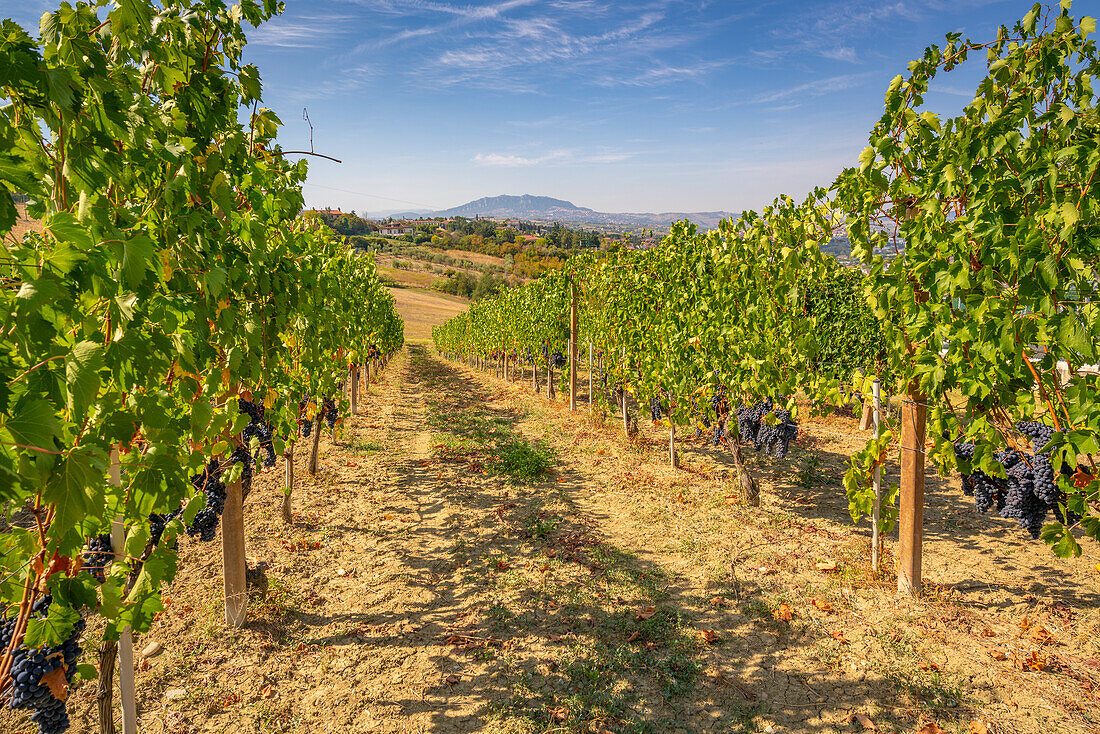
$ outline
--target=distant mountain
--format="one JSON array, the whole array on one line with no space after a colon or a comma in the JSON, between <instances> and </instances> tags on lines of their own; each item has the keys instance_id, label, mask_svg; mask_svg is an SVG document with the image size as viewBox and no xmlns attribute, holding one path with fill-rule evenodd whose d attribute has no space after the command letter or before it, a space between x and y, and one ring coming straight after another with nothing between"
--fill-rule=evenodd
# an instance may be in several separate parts
<instances>
[{"instance_id":1,"label":"distant mountain","mask_svg":"<svg viewBox=\"0 0 1100 734\"><path fill-rule=\"evenodd\" d=\"M545 196L528 195L505 195L481 198L456 207L431 213L431 216L487 217L564 223L602 227L667 229L672 222L687 219L705 228L714 228L721 219L729 217L731 213L723 211L699 212L631 213L607 213L576 205L568 201Z\"/></svg>"}]
</instances>

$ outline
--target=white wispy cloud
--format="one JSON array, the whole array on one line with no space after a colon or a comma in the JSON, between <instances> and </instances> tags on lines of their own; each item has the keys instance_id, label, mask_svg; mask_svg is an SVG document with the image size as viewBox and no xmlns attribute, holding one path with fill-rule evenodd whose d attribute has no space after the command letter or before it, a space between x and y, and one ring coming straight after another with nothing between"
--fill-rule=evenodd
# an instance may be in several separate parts
<instances>
[{"instance_id":1,"label":"white wispy cloud","mask_svg":"<svg viewBox=\"0 0 1100 734\"><path fill-rule=\"evenodd\" d=\"M596 85L609 87L616 86L624 86L645 87L699 78L714 70L727 66L733 62L727 60L718 60L686 65L662 65L652 67L632 76L605 76L595 81Z\"/></svg>"},{"instance_id":2,"label":"white wispy cloud","mask_svg":"<svg viewBox=\"0 0 1100 734\"><path fill-rule=\"evenodd\" d=\"M819 52L821 56L837 61L856 62L857 58L856 53L854 48L850 46L837 46L839 47L828 49L821 49Z\"/></svg>"},{"instance_id":3,"label":"white wispy cloud","mask_svg":"<svg viewBox=\"0 0 1100 734\"><path fill-rule=\"evenodd\" d=\"M633 153L614 152L610 151L579 154L573 151L559 150L536 156L524 156L513 154L489 153L478 153L471 161L479 166L516 168L521 167L532 167L547 164L607 164L620 162L635 157Z\"/></svg>"},{"instance_id":4,"label":"white wispy cloud","mask_svg":"<svg viewBox=\"0 0 1100 734\"><path fill-rule=\"evenodd\" d=\"M857 42L883 30L887 24L899 21L916 21L947 7L947 0L896 0L885 2L878 0L835 0L831 2L815 3L806 10L783 19L772 33L773 46L752 52L758 61L775 62L793 55L818 56L832 60L853 63L859 62L852 42ZM989 2L993 0L958 0L958 2Z\"/></svg>"},{"instance_id":5,"label":"white wispy cloud","mask_svg":"<svg viewBox=\"0 0 1100 734\"><path fill-rule=\"evenodd\" d=\"M760 104L766 104L788 100L794 97L816 97L854 87L864 80L872 76L872 72L840 75L812 81L765 93L756 97L754 101Z\"/></svg>"},{"instance_id":6,"label":"white wispy cloud","mask_svg":"<svg viewBox=\"0 0 1100 734\"><path fill-rule=\"evenodd\" d=\"M288 98L296 103L302 103L315 100L341 96L367 88L379 77L379 69L369 64L359 64L343 68L333 73L327 74L303 87L287 93Z\"/></svg>"},{"instance_id":7,"label":"white wispy cloud","mask_svg":"<svg viewBox=\"0 0 1100 734\"><path fill-rule=\"evenodd\" d=\"M963 97L969 99L973 99L975 95L974 90L968 90L946 85L939 83L932 83L929 88L930 92L940 93L955 96Z\"/></svg>"},{"instance_id":8,"label":"white wispy cloud","mask_svg":"<svg viewBox=\"0 0 1100 734\"><path fill-rule=\"evenodd\" d=\"M331 45L333 39L346 33L345 26L350 17L338 15L306 16L291 18L281 17L260 26L248 33L248 42L255 45L284 48L320 48Z\"/></svg>"}]
</instances>

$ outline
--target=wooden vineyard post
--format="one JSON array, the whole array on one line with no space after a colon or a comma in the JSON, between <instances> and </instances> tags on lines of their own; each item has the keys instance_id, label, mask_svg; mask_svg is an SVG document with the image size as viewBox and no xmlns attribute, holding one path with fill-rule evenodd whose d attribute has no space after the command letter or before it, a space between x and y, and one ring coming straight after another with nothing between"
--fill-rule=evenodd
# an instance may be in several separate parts
<instances>
[{"instance_id":1,"label":"wooden vineyard post","mask_svg":"<svg viewBox=\"0 0 1100 734\"><path fill-rule=\"evenodd\" d=\"M247 602L243 504L241 479L239 477L227 486L227 494L222 515L223 572L225 615L226 626L240 628L245 622Z\"/></svg>"},{"instance_id":2,"label":"wooden vineyard post","mask_svg":"<svg viewBox=\"0 0 1100 734\"><path fill-rule=\"evenodd\" d=\"M554 396L553 385L553 355L549 349L549 343L547 343L547 379L546 396L548 400L552 400Z\"/></svg>"},{"instance_id":3,"label":"wooden vineyard post","mask_svg":"<svg viewBox=\"0 0 1100 734\"><path fill-rule=\"evenodd\" d=\"M133 639L130 626L126 626L122 630L117 643L112 643L112 648L108 654L109 660L101 660L101 675L107 674L107 680L100 680L100 697L107 693L100 710L101 731L114 732L114 722L110 704L110 694L113 688L112 681L116 653L118 665L122 730L124 734L137 734L136 697L134 675ZM124 549L126 536L123 521L119 518L112 522L110 535L112 552L116 559L125 555ZM121 487L121 469L117 447L111 451L108 481L112 486Z\"/></svg>"},{"instance_id":4,"label":"wooden vineyard post","mask_svg":"<svg viewBox=\"0 0 1100 734\"><path fill-rule=\"evenodd\" d=\"M291 500L294 483L294 440L290 440L287 444L284 456L285 462L285 483L283 496L281 504L281 516L285 523L289 524L292 522L291 505Z\"/></svg>"},{"instance_id":5,"label":"wooden vineyard post","mask_svg":"<svg viewBox=\"0 0 1100 734\"><path fill-rule=\"evenodd\" d=\"M629 436L629 425L627 407L627 397L625 380L622 385L621 393L622 409L622 418L624 433L624 435Z\"/></svg>"},{"instance_id":6,"label":"wooden vineyard post","mask_svg":"<svg viewBox=\"0 0 1100 734\"><path fill-rule=\"evenodd\" d=\"M340 421L335 421L332 426L331 433L331 442L335 444L337 437L337 426ZM341 400L345 392L347 385L347 380L345 379L340 388L340 395ZM340 403L337 399L336 404Z\"/></svg>"},{"instance_id":7,"label":"wooden vineyard post","mask_svg":"<svg viewBox=\"0 0 1100 734\"><path fill-rule=\"evenodd\" d=\"M626 358L626 350L624 346L623 351L623 378L621 382L622 419L623 423L624 435L629 436L629 427L627 407L626 374L627 367Z\"/></svg>"},{"instance_id":8,"label":"wooden vineyard post","mask_svg":"<svg viewBox=\"0 0 1100 734\"><path fill-rule=\"evenodd\" d=\"M576 411L577 405L577 365L578 347L577 343L578 331L578 308L576 288L575 284L571 282L570 287L571 302L570 307L570 341L569 345L570 353L569 357L570 371L569 379L570 393L570 411Z\"/></svg>"},{"instance_id":9,"label":"wooden vineyard post","mask_svg":"<svg viewBox=\"0 0 1100 734\"><path fill-rule=\"evenodd\" d=\"M673 469L679 469L676 447L676 432L675 425L672 414L673 406L673 402L670 395L668 416L669 424L669 448L670 464Z\"/></svg>"},{"instance_id":10,"label":"wooden vineyard post","mask_svg":"<svg viewBox=\"0 0 1100 734\"><path fill-rule=\"evenodd\" d=\"M537 369L537 359L532 358L532 379L533 391L537 396L538 392Z\"/></svg>"},{"instance_id":11,"label":"wooden vineyard post","mask_svg":"<svg viewBox=\"0 0 1100 734\"><path fill-rule=\"evenodd\" d=\"M879 572L881 538L879 530L881 514L881 481L882 471L881 464L876 464L873 476L874 499L872 520L873 524L872 533L872 566L875 573ZM873 382L873 420L875 437L879 438L881 434L881 381L876 377Z\"/></svg>"},{"instance_id":12,"label":"wooden vineyard post","mask_svg":"<svg viewBox=\"0 0 1100 734\"><path fill-rule=\"evenodd\" d=\"M318 470L319 448L319 442L321 427L321 414L319 410L314 419L313 438L308 472L312 475L316 475Z\"/></svg>"},{"instance_id":13,"label":"wooden vineyard post","mask_svg":"<svg viewBox=\"0 0 1100 734\"><path fill-rule=\"evenodd\" d=\"M919 595L921 588L921 576L925 467L925 448L927 408L924 396L914 382L909 388L902 407L900 507L899 505L898 592L907 595Z\"/></svg>"},{"instance_id":14,"label":"wooden vineyard post","mask_svg":"<svg viewBox=\"0 0 1100 734\"><path fill-rule=\"evenodd\" d=\"M898 553L898 592L910 596L919 595L922 587L922 550L925 473L925 450L927 409L926 398L915 379L909 383L902 405L900 499L898 520L899 530ZM919 216L919 210L913 200L905 203L905 217L910 220ZM914 294L917 302L925 302L929 294L918 288ZM916 348L905 335L909 355L912 360Z\"/></svg>"},{"instance_id":15,"label":"wooden vineyard post","mask_svg":"<svg viewBox=\"0 0 1100 734\"><path fill-rule=\"evenodd\" d=\"M588 405L590 409L593 402L593 345L591 339L589 340L588 361Z\"/></svg>"},{"instance_id":16,"label":"wooden vineyard post","mask_svg":"<svg viewBox=\"0 0 1100 734\"><path fill-rule=\"evenodd\" d=\"M870 401L864 400L863 407L859 426L859 430L867 430L873 426L873 414L874 410Z\"/></svg>"},{"instance_id":17,"label":"wooden vineyard post","mask_svg":"<svg viewBox=\"0 0 1100 734\"><path fill-rule=\"evenodd\" d=\"M350 388L350 409L352 415L357 415L358 380L355 366L350 366L349 369L351 379Z\"/></svg>"}]
</instances>

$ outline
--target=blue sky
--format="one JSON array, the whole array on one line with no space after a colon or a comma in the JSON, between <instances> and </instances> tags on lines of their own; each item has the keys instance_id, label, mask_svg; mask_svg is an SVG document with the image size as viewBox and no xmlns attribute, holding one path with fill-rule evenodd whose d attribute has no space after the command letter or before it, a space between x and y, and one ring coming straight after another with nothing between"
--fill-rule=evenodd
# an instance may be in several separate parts
<instances>
[{"instance_id":1,"label":"blue sky","mask_svg":"<svg viewBox=\"0 0 1100 734\"><path fill-rule=\"evenodd\" d=\"M841 167L854 162L880 112L886 84L928 45L952 30L986 40L999 23L1012 24L1032 3L1018 0L841 0L817 2L723 2L703 0L474 0L288 0L285 14L249 34L248 59L260 65L266 102L287 123L280 140L287 149L309 148L309 132L301 113L306 107L313 123L315 150L343 159L342 165L312 158L307 202L370 213L403 208L448 207L486 195L531 193L553 196L604 211L691 211L757 208L782 192L800 195L816 185L826 185ZM953 114L967 102L981 70L972 65L944 77L928 96L931 109ZM46 2L0 0L0 13L35 27ZM1074 14L1097 11L1097 0L1077 1Z\"/></svg>"}]
</instances>

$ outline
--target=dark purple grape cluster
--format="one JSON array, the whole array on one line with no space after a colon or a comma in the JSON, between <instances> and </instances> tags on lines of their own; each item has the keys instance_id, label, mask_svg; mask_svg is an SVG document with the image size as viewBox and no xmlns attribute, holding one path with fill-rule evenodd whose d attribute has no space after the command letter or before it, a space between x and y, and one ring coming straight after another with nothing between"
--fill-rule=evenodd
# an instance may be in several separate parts
<instances>
[{"instance_id":1,"label":"dark purple grape cluster","mask_svg":"<svg viewBox=\"0 0 1100 734\"><path fill-rule=\"evenodd\" d=\"M250 422L242 432L242 438L246 445L250 444L252 438L256 437L259 442L258 449L264 453L263 466L268 467L275 467L276 459L273 443L273 435L271 427L264 419L264 405L262 399L254 402L238 399L238 409L249 416Z\"/></svg>"},{"instance_id":2,"label":"dark purple grape cluster","mask_svg":"<svg viewBox=\"0 0 1100 734\"><path fill-rule=\"evenodd\" d=\"M556 350L553 354L552 363L553 368L564 368L567 363L566 357L564 355L560 350Z\"/></svg>"},{"instance_id":3,"label":"dark purple grape cluster","mask_svg":"<svg viewBox=\"0 0 1100 734\"><path fill-rule=\"evenodd\" d=\"M778 459L785 458L789 451L790 443L796 439L798 434L798 426L792 419L790 412L781 408L775 408L773 401L768 397L751 406L743 405L736 410L739 438L742 443L751 443L756 449ZM774 422L770 422L765 418L770 414L774 414Z\"/></svg>"},{"instance_id":4,"label":"dark purple grape cluster","mask_svg":"<svg viewBox=\"0 0 1100 734\"><path fill-rule=\"evenodd\" d=\"M225 484L222 480L223 471L218 459L212 459L200 474L192 476L191 482L194 487L205 495L206 501L205 507L197 512L191 525L186 528L189 536L196 537L205 542L213 540L222 511L227 497Z\"/></svg>"},{"instance_id":5,"label":"dark purple grape cluster","mask_svg":"<svg viewBox=\"0 0 1100 734\"><path fill-rule=\"evenodd\" d=\"M718 386L714 393L710 399L710 407L717 420L723 420L729 413L729 405L727 393L723 386Z\"/></svg>"},{"instance_id":6,"label":"dark purple grape cluster","mask_svg":"<svg viewBox=\"0 0 1100 734\"><path fill-rule=\"evenodd\" d=\"M798 437L798 425L792 421L790 412L777 407L774 411L775 421L773 425L761 419L757 425L753 443L755 448L768 454L777 459L784 459L789 452L790 443Z\"/></svg>"},{"instance_id":7,"label":"dark purple grape cluster","mask_svg":"<svg viewBox=\"0 0 1100 734\"><path fill-rule=\"evenodd\" d=\"M1005 478L990 476L978 469L971 467L969 473L963 475L963 491L975 497L976 508L982 513L995 509L1003 517L1014 520L1034 538L1038 538L1049 510L1063 522L1072 519L1064 517L1061 507L1065 500L1064 492L1058 487L1053 467L1048 454L1023 452L1015 449L1005 449L996 453L993 458L1003 466ZM1039 451L1050 442L1055 433L1052 428L1036 421L1020 421L1015 428L1030 439L1035 449ZM975 444L959 441L954 444L956 458L968 464L974 460Z\"/></svg>"},{"instance_id":8,"label":"dark purple grape cluster","mask_svg":"<svg viewBox=\"0 0 1100 734\"><path fill-rule=\"evenodd\" d=\"M714 424L713 434L712 435L712 445L716 447L720 446L726 437L726 424L724 420L720 420Z\"/></svg>"},{"instance_id":9,"label":"dark purple grape cluster","mask_svg":"<svg viewBox=\"0 0 1100 734\"><path fill-rule=\"evenodd\" d=\"M170 514L151 513L148 517L150 528L151 542L155 545L159 544L168 523L183 513L178 511Z\"/></svg>"},{"instance_id":10,"label":"dark purple grape cluster","mask_svg":"<svg viewBox=\"0 0 1100 734\"><path fill-rule=\"evenodd\" d=\"M101 583L105 580L105 570L108 563L112 560L113 556L110 534L100 534L91 538L87 542L87 547L83 555L82 570L87 572Z\"/></svg>"},{"instance_id":11,"label":"dark purple grape cluster","mask_svg":"<svg viewBox=\"0 0 1100 734\"><path fill-rule=\"evenodd\" d=\"M741 405L736 411L740 440L743 442L756 444L761 423L765 415L773 410L773 402L769 397L751 406Z\"/></svg>"},{"instance_id":12,"label":"dark purple grape cluster","mask_svg":"<svg viewBox=\"0 0 1100 734\"><path fill-rule=\"evenodd\" d=\"M311 436L313 421L307 418L306 408L309 403L309 399L304 399L300 401L299 408L299 419L300 433L302 437L307 438Z\"/></svg>"},{"instance_id":13,"label":"dark purple grape cluster","mask_svg":"<svg viewBox=\"0 0 1100 734\"><path fill-rule=\"evenodd\" d=\"M334 399L330 397L325 397L322 402L322 416L329 429L335 428L336 422L338 417L336 404Z\"/></svg>"},{"instance_id":14,"label":"dark purple grape cluster","mask_svg":"<svg viewBox=\"0 0 1100 734\"><path fill-rule=\"evenodd\" d=\"M82 652L79 641L85 627L85 621L81 617L61 645L55 647L27 648L21 644L13 653L10 675L12 683L10 709L32 710L31 720L37 724L39 734L59 734L69 728L69 718L65 703L57 699L42 681L43 677L62 667L66 681L70 684L76 672L77 662ZM53 597L47 595L35 602L31 612L32 618L45 619ZM15 619L10 619L0 626L0 642L5 648L10 642L15 626Z\"/></svg>"},{"instance_id":15,"label":"dark purple grape cluster","mask_svg":"<svg viewBox=\"0 0 1100 734\"><path fill-rule=\"evenodd\" d=\"M655 397L651 399L649 407L652 421L657 422L661 420L665 410L660 398Z\"/></svg>"},{"instance_id":16,"label":"dark purple grape cluster","mask_svg":"<svg viewBox=\"0 0 1100 734\"><path fill-rule=\"evenodd\" d=\"M240 446L235 449L230 456L230 464L241 463L243 467L241 477L242 495L246 495L250 492L252 480L254 472L254 459L249 450L244 446Z\"/></svg>"},{"instance_id":17,"label":"dark purple grape cluster","mask_svg":"<svg viewBox=\"0 0 1100 734\"><path fill-rule=\"evenodd\" d=\"M969 496L974 496L976 507L980 512L987 512L995 508L999 512L1004 508L1007 485L1004 479L988 475L979 469L972 469L970 474L963 475L963 492ZM954 448L957 459L968 463L973 461L975 450L975 444L959 441L954 444Z\"/></svg>"},{"instance_id":18,"label":"dark purple grape cluster","mask_svg":"<svg viewBox=\"0 0 1100 734\"><path fill-rule=\"evenodd\" d=\"M1028 437L1031 441L1036 452L1041 451L1045 445L1051 441L1055 432L1053 428L1036 421L1020 421L1015 424L1016 430Z\"/></svg>"}]
</instances>

